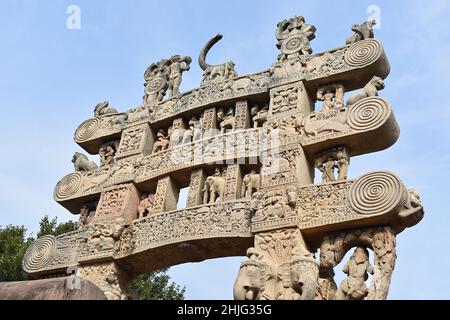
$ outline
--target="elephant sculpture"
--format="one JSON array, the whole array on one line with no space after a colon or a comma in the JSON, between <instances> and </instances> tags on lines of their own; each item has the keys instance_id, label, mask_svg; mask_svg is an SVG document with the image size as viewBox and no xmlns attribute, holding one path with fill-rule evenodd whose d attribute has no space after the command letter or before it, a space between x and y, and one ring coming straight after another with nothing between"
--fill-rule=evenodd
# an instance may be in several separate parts
<instances>
[{"instance_id":1,"label":"elephant sculpture","mask_svg":"<svg viewBox=\"0 0 450 320\"><path fill-rule=\"evenodd\" d=\"M319 274L319 263L312 258L306 257L299 257L292 260L290 273L292 289L296 292L293 297L294 300L311 300L315 298Z\"/></svg>"},{"instance_id":2,"label":"elephant sculpture","mask_svg":"<svg viewBox=\"0 0 450 320\"><path fill-rule=\"evenodd\" d=\"M225 179L220 176L208 176L205 182L205 186L203 190L204 193L203 198L203 204L214 204L217 200L221 201L225 188Z\"/></svg>"}]
</instances>

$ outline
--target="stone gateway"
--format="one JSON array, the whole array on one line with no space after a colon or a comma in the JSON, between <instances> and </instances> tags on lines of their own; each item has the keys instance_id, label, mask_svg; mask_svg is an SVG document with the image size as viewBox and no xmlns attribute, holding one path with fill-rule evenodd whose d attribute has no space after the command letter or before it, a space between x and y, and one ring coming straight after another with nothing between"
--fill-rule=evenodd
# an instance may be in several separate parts
<instances>
[{"instance_id":1,"label":"stone gateway","mask_svg":"<svg viewBox=\"0 0 450 320\"><path fill-rule=\"evenodd\" d=\"M208 65L206 55L223 36L218 35L209 40L199 54L199 63L204 73L199 87L187 92L178 91L183 75L191 69L192 57L177 55L151 64L145 72L142 104L122 113L102 102L96 106L92 118L82 123L75 132L75 141L89 154L99 156L98 164L89 161L85 155L77 153L73 159L75 170L60 180L54 189L54 199L73 214L80 215L80 229L57 237L47 236L40 238L28 249L22 267L30 280L65 276L68 269L77 271L77 276L96 285L107 299L129 299L127 287L131 280L144 273L183 263L228 256L248 256L236 272L233 297L244 300L359 299L386 299L396 261L396 235L421 221L424 214L418 192L407 188L396 174L381 169L355 178L348 176L352 157L383 150L394 144L400 134L391 103L379 94L391 69L381 42L374 38L372 21L351 27L353 34L340 47L314 55L311 44L317 29L300 16L279 22L275 34L279 54L275 62L264 71L239 76L234 62L229 61L219 65ZM349 251L354 252L343 271L347 276L341 284L334 281L335 268ZM177 205L182 188L189 189L185 207ZM369 250L373 251L374 262L369 260ZM181 310L184 314L200 310ZM366 283L370 273L372 283Z\"/></svg>"}]
</instances>

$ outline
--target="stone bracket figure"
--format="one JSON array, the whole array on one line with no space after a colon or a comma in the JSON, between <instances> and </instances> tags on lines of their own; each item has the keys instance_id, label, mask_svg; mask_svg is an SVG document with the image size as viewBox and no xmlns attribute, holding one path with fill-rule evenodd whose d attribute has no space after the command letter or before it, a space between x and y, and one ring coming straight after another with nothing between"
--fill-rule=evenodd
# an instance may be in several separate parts
<instances>
[{"instance_id":1,"label":"stone bracket figure","mask_svg":"<svg viewBox=\"0 0 450 320\"><path fill-rule=\"evenodd\" d=\"M369 263L369 254L366 248L362 247L357 247L350 259L344 267L343 271L348 277L343 280L336 293L336 300L363 300L367 296L368 292L365 282L368 278L368 274L373 274L374 272L373 266Z\"/></svg>"}]
</instances>

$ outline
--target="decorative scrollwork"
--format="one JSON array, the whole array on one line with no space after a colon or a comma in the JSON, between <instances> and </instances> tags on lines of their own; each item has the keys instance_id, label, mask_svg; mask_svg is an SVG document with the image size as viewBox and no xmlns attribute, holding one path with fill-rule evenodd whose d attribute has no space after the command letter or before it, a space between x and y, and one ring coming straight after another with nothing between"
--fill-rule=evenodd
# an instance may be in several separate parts
<instances>
[{"instance_id":1,"label":"decorative scrollwork","mask_svg":"<svg viewBox=\"0 0 450 320\"><path fill-rule=\"evenodd\" d=\"M349 108L347 118L347 123L352 129L360 131L365 131L374 129L378 127L384 123L387 119L391 113L391 109L387 101L379 97L369 97L361 100L354 105Z\"/></svg>"},{"instance_id":2,"label":"decorative scrollwork","mask_svg":"<svg viewBox=\"0 0 450 320\"><path fill-rule=\"evenodd\" d=\"M54 198L59 201L67 199L73 196L79 191L83 184L83 175L77 171L76 173L72 173L63 178L60 182L56 185L54 193Z\"/></svg>"},{"instance_id":3,"label":"decorative scrollwork","mask_svg":"<svg viewBox=\"0 0 450 320\"><path fill-rule=\"evenodd\" d=\"M355 43L350 46L346 52L344 57L345 61L349 66L356 67L368 65L376 61L380 56L382 52L381 46L379 42L375 40L363 40Z\"/></svg>"},{"instance_id":4,"label":"decorative scrollwork","mask_svg":"<svg viewBox=\"0 0 450 320\"><path fill-rule=\"evenodd\" d=\"M23 270L29 273L40 270L46 266L52 259L54 250L56 246L56 237L49 235L47 235L35 241L27 251L23 261Z\"/></svg>"},{"instance_id":5,"label":"decorative scrollwork","mask_svg":"<svg viewBox=\"0 0 450 320\"><path fill-rule=\"evenodd\" d=\"M368 65L376 61L380 56L382 51L381 46L379 42L375 40L363 40L355 43L350 46L345 54L344 59L347 64L352 67L358 67Z\"/></svg>"},{"instance_id":6,"label":"decorative scrollwork","mask_svg":"<svg viewBox=\"0 0 450 320\"><path fill-rule=\"evenodd\" d=\"M75 134L75 140L78 142L83 142L89 140L98 130L100 126L100 122L99 118L94 118L87 120L80 125Z\"/></svg>"},{"instance_id":7,"label":"decorative scrollwork","mask_svg":"<svg viewBox=\"0 0 450 320\"><path fill-rule=\"evenodd\" d=\"M359 214L368 215L384 214L399 210L404 204L406 197L406 189L398 177L392 173L388 172L373 172L362 176L356 180L350 190L348 199L350 207Z\"/></svg>"}]
</instances>

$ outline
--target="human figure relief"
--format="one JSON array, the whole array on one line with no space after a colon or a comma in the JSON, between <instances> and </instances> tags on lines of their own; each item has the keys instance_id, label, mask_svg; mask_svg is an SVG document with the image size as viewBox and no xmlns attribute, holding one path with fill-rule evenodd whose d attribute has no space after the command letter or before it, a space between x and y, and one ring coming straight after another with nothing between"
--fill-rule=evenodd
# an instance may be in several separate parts
<instances>
[{"instance_id":1,"label":"human figure relief","mask_svg":"<svg viewBox=\"0 0 450 320\"><path fill-rule=\"evenodd\" d=\"M142 218L147 216L150 212L153 207L153 206L155 199L155 194L148 194L150 195L145 195L141 196L141 200L138 207L139 218Z\"/></svg>"},{"instance_id":2,"label":"human figure relief","mask_svg":"<svg viewBox=\"0 0 450 320\"><path fill-rule=\"evenodd\" d=\"M115 152L114 148L110 145L105 145L107 146L102 146L99 151L100 158L100 162L101 166L108 166L113 164L114 162L114 157L116 152Z\"/></svg>"},{"instance_id":3,"label":"human figure relief","mask_svg":"<svg viewBox=\"0 0 450 320\"><path fill-rule=\"evenodd\" d=\"M155 153L167 150L169 146L170 142L170 130L167 136L164 130L162 129L160 129L157 134L157 140L154 144L152 153Z\"/></svg>"},{"instance_id":4,"label":"human figure relief","mask_svg":"<svg viewBox=\"0 0 450 320\"><path fill-rule=\"evenodd\" d=\"M179 88L182 81L182 76L183 72L190 70L190 63L192 62L192 58L187 56L173 55L168 61L168 72L169 74L168 79L168 83L169 97L173 97L179 95Z\"/></svg>"},{"instance_id":5,"label":"human figure relief","mask_svg":"<svg viewBox=\"0 0 450 320\"><path fill-rule=\"evenodd\" d=\"M373 274L373 268L369 261L369 255L367 249L362 247L357 247L354 252L349 261L345 266L343 270L348 276L347 278L343 280L336 293L336 300L363 300L367 296L368 292L365 282L368 278L368 273Z\"/></svg>"}]
</instances>

